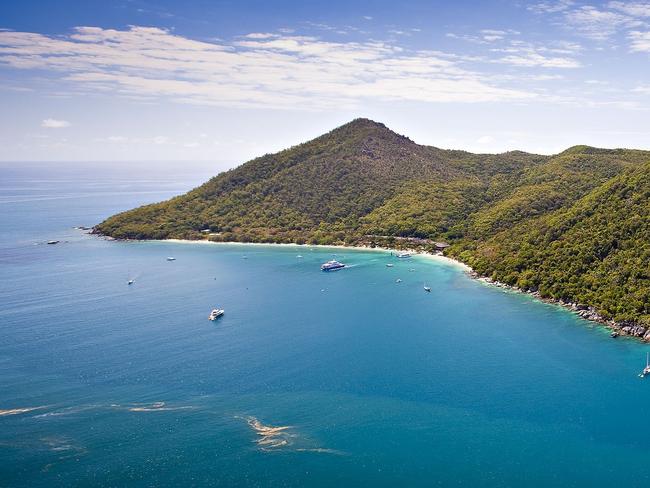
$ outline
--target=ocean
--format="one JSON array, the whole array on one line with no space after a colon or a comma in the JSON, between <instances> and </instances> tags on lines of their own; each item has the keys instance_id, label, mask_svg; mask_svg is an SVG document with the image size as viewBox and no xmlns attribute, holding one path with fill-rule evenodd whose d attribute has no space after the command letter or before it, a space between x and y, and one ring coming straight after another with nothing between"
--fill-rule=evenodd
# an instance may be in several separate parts
<instances>
[{"instance_id":1,"label":"ocean","mask_svg":"<svg viewBox=\"0 0 650 488\"><path fill-rule=\"evenodd\" d=\"M559 307L474 281L455 263L419 256L402 260L381 251L295 246L108 241L73 227L92 226L113 213L182 193L202 182L209 174L174 174L172 170L136 175L123 169L2 166L0 176L0 487L106 486L577 486L649 486L650 425L643 416L650 401L650 380L638 378L650 347L630 338L611 339L606 330ZM319 271L320 264L335 257L349 266L332 274ZM225 308L225 315L212 323L206 317L214 307Z\"/></svg>"}]
</instances>

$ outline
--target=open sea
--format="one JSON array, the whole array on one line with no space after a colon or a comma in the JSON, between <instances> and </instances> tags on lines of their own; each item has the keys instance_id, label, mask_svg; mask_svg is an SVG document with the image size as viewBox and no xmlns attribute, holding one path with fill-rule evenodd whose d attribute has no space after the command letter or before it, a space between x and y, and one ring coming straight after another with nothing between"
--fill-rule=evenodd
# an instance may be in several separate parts
<instances>
[{"instance_id":1,"label":"open sea","mask_svg":"<svg viewBox=\"0 0 650 488\"><path fill-rule=\"evenodd\" d=\"M183 193L209 176L151 172L145 177L122 170L10 166L0 167L0 487L143 486L503 486L650 487L650 380L638 378L650 347L631 339L611 339L606 331L558 307L470 280L457 264L424 257L398 260L386 252L292 246L107 241L73 228L93 225L115 212ZM334 257L350 265L339 272L322 273L319 264ZM213 307L225 308L225 315L213 323L206 318Z\"/></svg>"}]
</instances>

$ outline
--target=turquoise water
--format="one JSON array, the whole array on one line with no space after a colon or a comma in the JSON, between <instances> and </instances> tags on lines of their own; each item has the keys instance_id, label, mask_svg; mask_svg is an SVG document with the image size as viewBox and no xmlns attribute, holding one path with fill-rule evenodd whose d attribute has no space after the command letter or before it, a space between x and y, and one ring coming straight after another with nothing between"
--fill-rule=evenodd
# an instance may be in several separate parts
<instances>
[{"instance_id":1,"label":"turquoise water","mask_svg":"<svg viewBox=\"0 0 650 488\"><path fill-rule=\"evenodd\" d=\"M76 225L92 225L113 212L187 190L203 178L167 176L145 182L109 174L100 180L75 173L41 175L3 169L0 187L0 458L0 486L350 486L367 485L450 486L649 486L650 427L644 417L650 398L650 384L636 376L644 364L647 347L632 340L610 339L605 331L561 309L469 280L458 266L420 257L400 261L383 252L282 246L211 245L153 242L107 242L71 228ZM335 255L351 267L335 273L320 273L319 264ZM227 311L216 323L206 319L215 305ZM63 241L54 247L42 243L51 238Z\"/></svg>"}]
</instances>

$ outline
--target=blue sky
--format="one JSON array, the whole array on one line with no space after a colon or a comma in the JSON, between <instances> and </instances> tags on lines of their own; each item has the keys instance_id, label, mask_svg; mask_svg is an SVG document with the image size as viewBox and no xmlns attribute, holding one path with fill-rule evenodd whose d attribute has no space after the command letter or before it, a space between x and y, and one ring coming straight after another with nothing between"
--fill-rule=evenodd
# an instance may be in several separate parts
<instances>
[{"instance_id":1,"label":"blue sky","mask_svg":"<svg viewBox=\"0 0 650 488\"><path fill-rule=\"evenodd\" d=\"M650 1L453 1L361 1L357 2L157 0L77 1L39 1L1 2L0 8L0 160L159 160L212 161L222 168L305 141L356 117L370 117L423 144L482 152L499 152L515 149L552 154L575 144L650 149L648 118L650 106Z\"/></svg>"}]
</instances>

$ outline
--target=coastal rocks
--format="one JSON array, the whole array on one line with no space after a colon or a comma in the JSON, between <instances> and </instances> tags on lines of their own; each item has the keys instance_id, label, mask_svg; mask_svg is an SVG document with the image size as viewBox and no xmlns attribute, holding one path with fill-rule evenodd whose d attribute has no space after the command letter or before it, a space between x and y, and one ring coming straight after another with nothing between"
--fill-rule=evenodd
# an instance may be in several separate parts
<instances>
[{"instance_id":1,"label":"coastal rocks","mask_svg":"<svg viewBox=\"0 0 650 488\"><path fill-rule=\"evenodd\" d=\"M629 335L631 335L635 337L643 337L646 333L646 329L642 326L638 325L636 326L630 327L630 330Z\"/></svg>"},{"instance_id":2,"label":"coastal rocks","mask_svg":"<svg viewBox=\"0 0 650 488\"><path fill-rule=\"evenodd\" d=\"M501 288L526 293L545 302L559 305L573 312L580 317L586 320L599 323L611 329L611 337L625 336L634 337L646 342L650 342L650 328L631 321L616 321L612 319L607 319L598 313L595 308L587 305L569 301L564 299L558 299L543 297L538 290L527 290L514 286L510 286L486 276L482 276L474 270L468 270L467 275L484 283Z\"/></svg>"}]
</instances>

